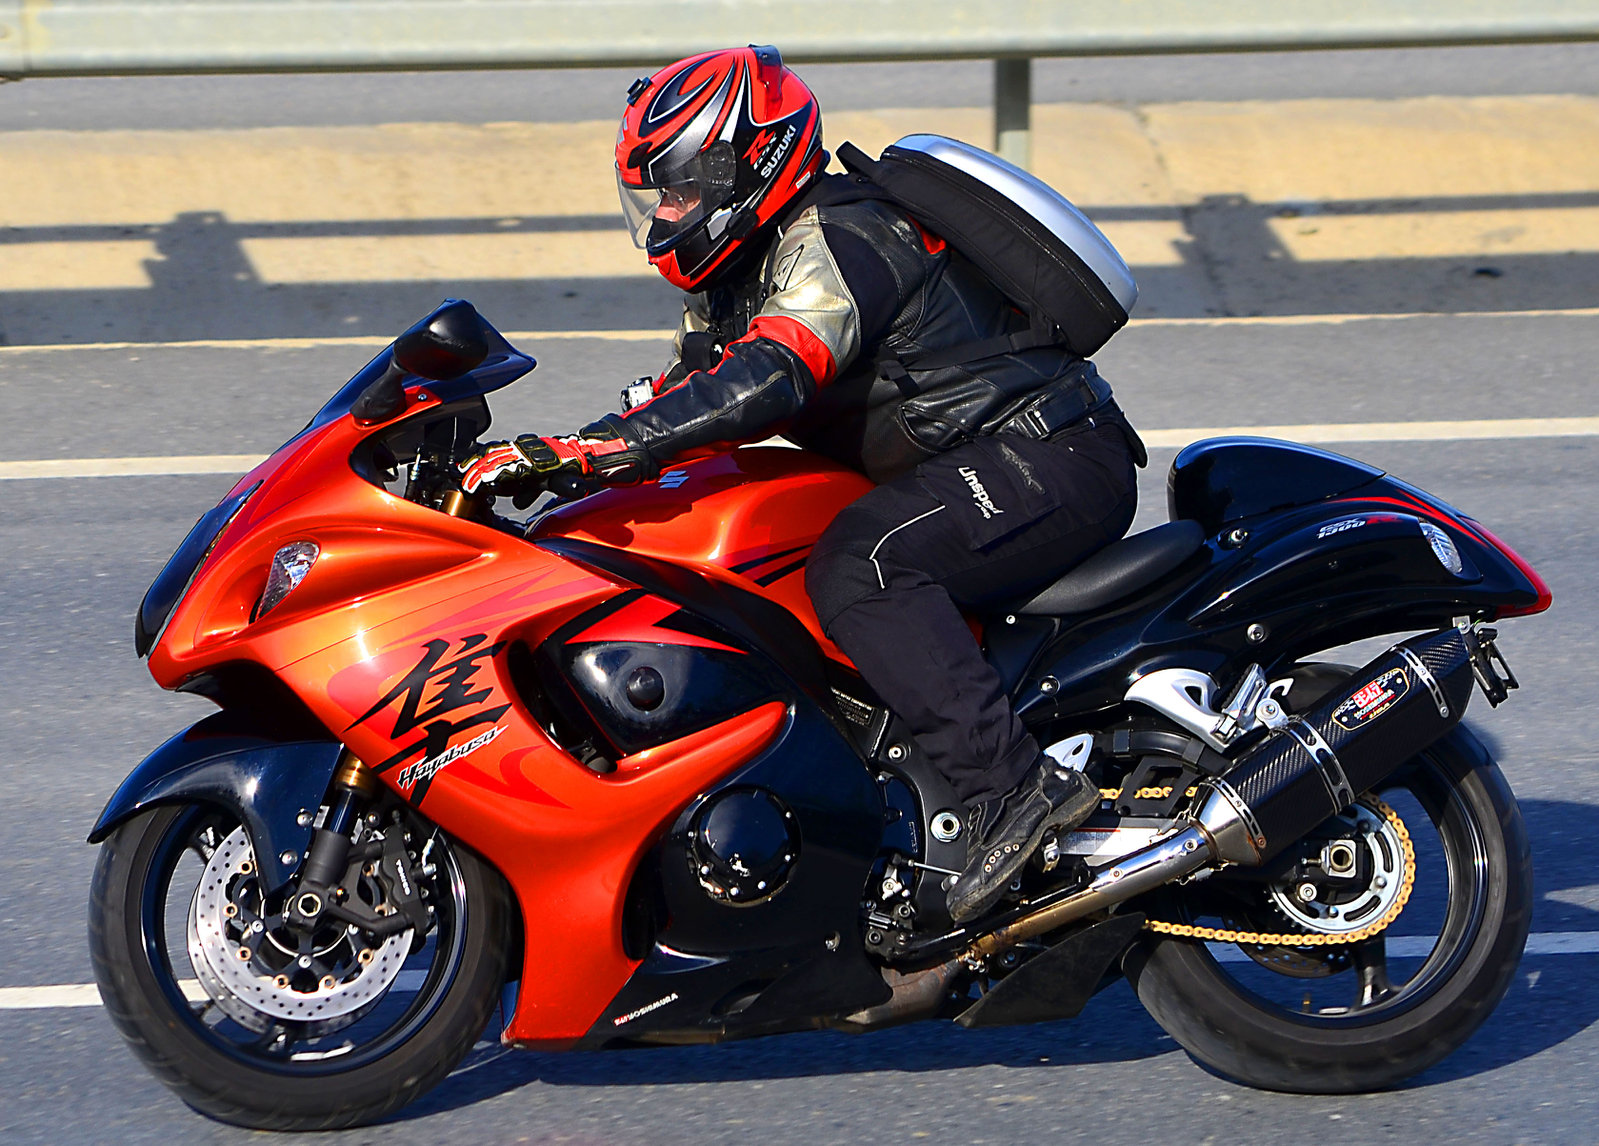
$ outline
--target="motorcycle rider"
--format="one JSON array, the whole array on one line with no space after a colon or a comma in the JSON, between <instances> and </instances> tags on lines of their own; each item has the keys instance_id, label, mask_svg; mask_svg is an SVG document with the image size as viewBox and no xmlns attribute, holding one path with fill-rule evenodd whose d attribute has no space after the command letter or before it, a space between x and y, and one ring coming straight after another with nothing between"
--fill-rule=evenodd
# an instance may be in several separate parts
<instances>
[{"instance_id":1,"label":"motorcycle rider","mask_svg":"<svg viewBox=\"0 0 1599 1146\"><path fill-rule=\"evenodd\" d=\"M484 446L462 465L464 489L525 496L557 471L589 482L623 484L652 480L665 464L778 434L854 467L880 484L837 516L808 556L805 581L824 631L848 656L970 808L967 866L948 891L956 921L972 920L995 903L1048 833L1074 827L1097 805L1098 791L1081 773L1057 767L1020 723L960 611L1020 597L1124 534L1132 522L1141 447L1093 366L1029 329L1028 320L968 261L890 202L865 195L849 175L826 175L818 102L772 47L707 52L632 84L616 147L616 169L625 218L651 263L687 296L673 359L661 376L628 389L643 400L567 436L528 435Z\"/></svg>"}]
</instances>

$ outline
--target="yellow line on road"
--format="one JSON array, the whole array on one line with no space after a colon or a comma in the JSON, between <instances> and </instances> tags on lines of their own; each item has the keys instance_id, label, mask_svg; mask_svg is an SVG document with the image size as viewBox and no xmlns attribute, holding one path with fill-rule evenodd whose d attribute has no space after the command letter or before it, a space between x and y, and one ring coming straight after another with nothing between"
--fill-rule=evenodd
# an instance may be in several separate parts
<instances>
[{"instance_id":1,"label":"yellow line on road","mask_svg":"<svg viewBox=\"0 0 1599 1146\"><path fill-rule=\"evenodd\" d=\"M1154 448L1176 448L1204 438L1243 436L1278 438L1313 444L1358 442L1504 440L1599 435L1599 417L1540 418L1370 423L1337 423L1161 429L1140 431L1145 444ZM54 478L165 476L244 473L263 460L261 455L189 455L177 456L0 461L0 481ZM775 438L768 445L787 445Z\"/></svg>"},{"instance_id":2,"label":"yellow line on road","mask_svg":"<svg viewBox=\"0 0 1599 1146\"><path fill-rule=\"evenodd\" d=\"M224 219L235 223L440 218L524 219L532 216L616 213L613 161L615 119L570 123L434 123L241 129L0 132L0 169L6 172L6 224L17 227L160 224L181 215L196 232ZM1154 103L1134 107L1084 103L1040 104L1033 109L1037 174L1077 202L1095 206L1199 203L1209 196L1242 195L1257 203L1539 193L1586 193L1599 186L1599 99L1589 95ZM873 152L908 132L935 132L986 144L993 119L988 108L968 107L829 112L829 138L850 140Z\"/></svg>"},{"instance_id":3,"label":"yellow line on road","mask_svg":"<svg viewBox=\"0 0 1599 1146\"><path fill-rule=\"evenodd\" d=\"M1267 221L1269 228L1295 262L1357 261L1396 258L1454 258L1557 254L1599 251L1599 207L1541 208L1524 207L1511 209L1344 215L1310 214L1294 218L1272 218Z\"/></svg>"},{"instance_id":4,"label":"yellow line on road","mask_svg":"<svg viewBox=\"0 0 1599 1146\"><path fill-rule=\"evenodd\" d=\"M625 232L618 231L443 235L381 235L243 239L239 245L260 282L270 284L497 281L584 278L654 278L656 271L635 248Z\"/></svg>"},{"instance_id":5,"label":"yellow line on road","mask_svg":"<svg viewBox=\"0 0 1599 1146\"><path fill-rule=\"evenodd\" d=\"M1458 318L1480 319L1569 318L1599 318L1599 307L1494 311L1320 314L1249 316L1153 317L1135 318L1127 329L1133 331L1171 327L1328 326L1367 322L1387 322ZM91 351L195 349L252 350L289 350L352 347L385 348L393 339L387 335L354 335L346 336L184 340L159 342L119 341L71 343L47 343L0 346L0 357L43 353ZM531 344L542 342L577 340L632 342L656 342L671 339L671 332L664 329L594 329L588 330L530 331L505 332L505 337L514 343Z\"/></svg>"},{"instance_id":6,"label":"yellow line on road","mask_svg":"<svg viewBox=\"0 0 1599 1146\"><path fill-rule=\"evenodd\" d=\"M153 286L148 264L161 262L163 258L153 240L131 240L77 241L51 241L11 243L0 248L5 254L0 260L0 292L39 291L143 289Z\"/></svg>"}]
</instances>

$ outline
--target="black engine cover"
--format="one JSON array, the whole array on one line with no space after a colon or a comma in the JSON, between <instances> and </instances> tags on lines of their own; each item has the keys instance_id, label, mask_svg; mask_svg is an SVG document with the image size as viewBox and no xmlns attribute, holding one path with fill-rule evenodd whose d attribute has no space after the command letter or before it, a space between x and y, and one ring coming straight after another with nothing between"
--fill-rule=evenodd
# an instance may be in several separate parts
<instances>
[{"instance_id":1,"label":"black engine cover","mask_svg":"<svg viewBox=\"0 0 1599 1146\"><path fill-rule=\"evenodd\" d=\"M689 834L689 857L700 886L716 901L741 906L761 903L782 889L800 856L801 840L794 814L772 791L758 788L738 788L723 791L707 800L693 819Z\"/></svg>"}]
</instances>

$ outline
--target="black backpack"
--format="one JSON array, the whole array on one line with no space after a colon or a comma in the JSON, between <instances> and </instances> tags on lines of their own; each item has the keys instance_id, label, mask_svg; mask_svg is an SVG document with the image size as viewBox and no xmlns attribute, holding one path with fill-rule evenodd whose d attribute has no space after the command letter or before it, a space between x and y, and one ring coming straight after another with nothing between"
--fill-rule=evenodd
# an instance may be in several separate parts
<instances>
[{"instance_id":1,"label":"black backpack","mask_svg":"<svg viewBox=\"0 0 1599 1146\"><path fill-rule=\"evenodd\" d=\"M936 358L954 363L1045 345L1062 345L1083 359L1092 355L1127 322L1138 288L1126 264L1098 228L1060 194L1030 174L981 149L938 135L911 135L886 148L877 161L846 141L836 155L851 176L849 184L825 195L830 203L869 198L891 201L941 237L982 272L1030 318L1028 331L937 352ZM920 358L910 367L926 369L935 364Z\"/></svg>"}]
</instances>

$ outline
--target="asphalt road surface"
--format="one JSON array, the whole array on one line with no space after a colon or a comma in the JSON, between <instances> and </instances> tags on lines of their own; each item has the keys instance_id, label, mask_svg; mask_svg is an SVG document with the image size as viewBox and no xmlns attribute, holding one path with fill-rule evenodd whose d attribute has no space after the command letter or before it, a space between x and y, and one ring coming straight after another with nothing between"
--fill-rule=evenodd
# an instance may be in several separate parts
<instances>
[{"instance_id":1,"label":"asphalt road surface","mask_svg":"<svg viewBox=\"0 0 1599 1146\"><path fill-rule=\"evenodd\" d=\"M1556 595L1550 614L1505 624L1502 644L1524 687L1497 711L1477 701L1470 722L1496 749L1529 823L1536 867L1535 941L1504 1004L1463 1050L1397 1092L1338 1099L1269 1094L1230 1084L1198 1069L1144 1013L1124 984L1109 988L1076 1021L987 1032L924 1024L866 1036L803 1034L713 1047L556 1056L479 1048L461 1071L388 1124L335 1136L338 1142L808 1143L1229 1142L1594 1142L1599 1071L1599 864L1594 857L1593 617L1599 614L1599 532L1594 523L1599 435L1462 437L1434 429L1402 441L1353 441L1334 447L1405 477L1478 517L1541 570ZM96 302L121 337L97 338L65 314L61 337L16 337L41 326L7 322L30 297L26 281L0 290L0 326L14 335L0 357L0 651L0 1101L0 1142L241 1142L273 1139L213 1124L187 1110L136 1063L97 1006L45 1006L26 989L91 982L82 922L93 851L81 842L108 793L147 750L209 709L204 701L160 692L131 653L131 611L186 528L232 484L224 473L12 480L10 464L51 459L88 473L95 458L161 458L264 453L294 432L333 389L375 352L372 330L396 331L450 284L412 280L372 286L389 301L353 330L291 343L316 300L285 302L263 329L245 330L232 300L219 307L201 280L173 285L189 317L183 339L150 337L137 282ZM1599 417L1599 293L1590 289L1593 252L1524 252L1506 277L1471 276L1471 252L1415 269L1414 254L1383 254L1345 270L1349 289L1306 288L1292 314L1261 321L1223 299L1128 328L1099 359L1141 429L1369 423L1375 438L1401 423ZM611 407L617 386L659 362L662 340L569 332L655 330L671 318L671 295L644 280L626 285L629 310L556 326L519 316L513 292L492 315L508 330L568 331L528 342L539 370L493 400L499 431L566 430ZM1427 53L1305 56L1309 95L1364 98L1381 74L1392 97L1592 91L1586 48L1499 51L1491 76ZM1277 100L1297 92L1281 56L1207 72L1202 62L1139 62L1114 99ZM51 131L133 127L102 92L146 90L111 83L29 94L21 113L0 88L0 155L30 105ZM1428 306L1415 285L1458 264L1464 288L1496 292L1492 305ZM1174 451L1152 450L1138 529L1164 519L1164 473ZM191 107L163 127L259 126L260 112ZM271 82L289 110L312 108L319 80ZM1507 182L1500 210L1537 209L1551 190ZM1276 280L1265 265L1217 272L1267 296ZM383 122L361 110L294 114L288 122ZM602 112L579 101L559 117L503 108L504 118L582 119ZM1569 284L1562 297L1540 295L1539 278Z\"/></svg>"}]
</instances>

